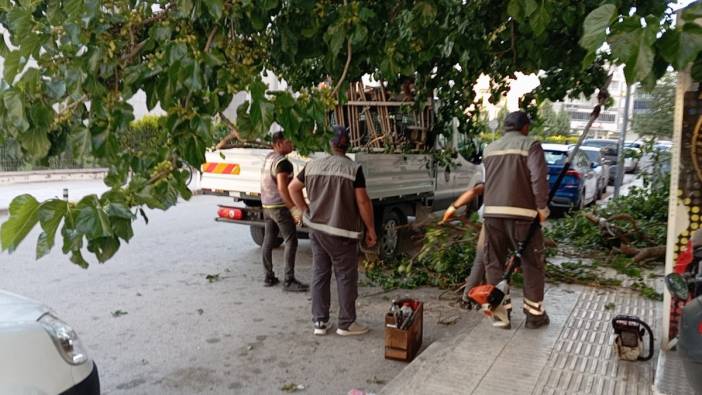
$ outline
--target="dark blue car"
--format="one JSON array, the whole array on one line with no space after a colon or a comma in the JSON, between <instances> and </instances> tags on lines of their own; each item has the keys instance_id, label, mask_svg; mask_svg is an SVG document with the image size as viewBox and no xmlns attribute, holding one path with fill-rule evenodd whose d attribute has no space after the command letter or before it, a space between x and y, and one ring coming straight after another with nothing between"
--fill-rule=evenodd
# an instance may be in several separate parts
<instances>
[{"instance_id":1,"label":"dark blue car","mask_svg":"<svg viewBox=\"0 0 702 395\"><path fill-rule=\"evenodd\" d=\"M551 203L551 208L572 209L580 209L596 200L599 193L598 180L592 163L583 152L578 152L576 155L570 168L566 174ZM569 148L567 145L555 144L543 144L544 153L549 172L549 187L553 188L557 178L561 171L569 153Z\"/></svg>"}]
</instances>

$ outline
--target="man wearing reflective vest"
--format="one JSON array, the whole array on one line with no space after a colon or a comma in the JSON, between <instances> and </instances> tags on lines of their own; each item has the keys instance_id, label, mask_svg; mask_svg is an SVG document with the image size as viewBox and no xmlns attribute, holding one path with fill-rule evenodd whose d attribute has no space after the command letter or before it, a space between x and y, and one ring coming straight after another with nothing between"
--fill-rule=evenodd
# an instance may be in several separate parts
<instances>
[{"instance_id":1,"label":"man wearing reflective vest","mask_svg":"<svg viewBox=\"0 0 702 395\"><path fill-rule=\"evenodd\" d=\"M325 335L329 329L330 299L330 285L332 270L336 278L339 306L337 334L342 336L361 335L368 331L367 327L356 322L356 301L358 294L358 275L359 241L363 236L364 227L367 246L372 247L377 241L373 217L373 207L366 191L365 178L361 166L345 155L351 144L347 129L341 126L336 126L330 144L332 155L327 157L310 161L291 183L289 187L291 196L296 205L304 214L303 218L305 225L311 229L310 236L313 258L313 275L311 287L314 335ZM307 192L309 206L302 195L303 187Z\"/></svg>"},{"instance_id":2,"label":"man wearing reflective vest","mask_svg":"<svg viewBox=\"0 0 702 395\"><path fill-rule=\"evenodd\" d=\"M284 240L285 278L283 290L293 292L304 292L308 290L308 286L298 281L295 277L294 273L296 254L298 244L296 224L300 221L301 214L295 207L288 190L288 185L293 175L293 166L286 156L292 151L292 143L284 136L283 132L275 132L272 137L273 152L266 156L261 173L261 196L265 225L265 232L262 247L262 261L265 273L264 286L268 287L276 285L280 280L273 273L272 256L273 245L279 234Z\"/></svg>"},{"instance_id":3,"label":"man wearing reflective vest","mask_svg":"<svg viewBox=\"0 0 702 395\"><path fill-rule=\"evenodd\" d=\"M505 133L500 139L488 145L484 152L485 179L484 204L484 224L487 238L486 245L487 258L486 273L488 283L495 285L501 280L509 254L516 250L518 243L526 239L531 224L537 216L542 223L548 218L549 210L547 206L549 189L548 180L548 169L541 144L532 138L527 137L530 122L526 113L519 111L507 114L505 120ZM521 270L524 278L524 293L523 309L526 315L525 327L535 329L549 324L549 319L543 306L545 275L545 264L543 234L540 228L526 247L522 260ZM510 328L509 313L507 322L496 319L494 325L498 327ZM511 302L508 294L503 303L508 312L511 312Z\"/></svg>"}]
</instances>

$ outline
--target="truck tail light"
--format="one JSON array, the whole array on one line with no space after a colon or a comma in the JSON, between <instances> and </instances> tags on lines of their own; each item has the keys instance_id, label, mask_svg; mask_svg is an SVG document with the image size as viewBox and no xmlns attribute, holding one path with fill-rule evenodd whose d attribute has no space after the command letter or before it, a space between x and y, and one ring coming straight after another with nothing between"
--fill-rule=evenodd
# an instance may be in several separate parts
<instances>
[{"instance_id":1,"label":"truck tail light","mask_svg":"<svg viewBox=\"0 0 702 395\"><path fill-rule=\"evenodd\" d=\"M218 216L221 218L225 218L230 219L239 220L243 219L244 215L244 211L238 208L226 207L221 207L218 211Z\"/></svg>"}]
</instances>

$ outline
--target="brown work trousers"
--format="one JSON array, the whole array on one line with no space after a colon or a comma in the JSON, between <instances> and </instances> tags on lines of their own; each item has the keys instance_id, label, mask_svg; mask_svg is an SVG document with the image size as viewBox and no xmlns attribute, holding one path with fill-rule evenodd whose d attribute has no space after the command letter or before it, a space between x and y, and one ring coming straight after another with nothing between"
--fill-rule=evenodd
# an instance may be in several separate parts
<instances>
[{"instance_id":1,"label":"brown work trousers","mask_svg":"<svg viewBox=\"0 0 702 395\"><path fill-rule=\"evenodd\" d=\"M517 249L517 244L525 239L533 220L522 220L490 217L484 219L484 227L486 234L486 274L488 283L495 285L501 280L504 273L508 257ZM534 302L542 302L544 297L545 271L544 241L543 233L540 228L526 247L522 259L520 268L524 278L524 297Z\"/></svg>"}]
</instances>

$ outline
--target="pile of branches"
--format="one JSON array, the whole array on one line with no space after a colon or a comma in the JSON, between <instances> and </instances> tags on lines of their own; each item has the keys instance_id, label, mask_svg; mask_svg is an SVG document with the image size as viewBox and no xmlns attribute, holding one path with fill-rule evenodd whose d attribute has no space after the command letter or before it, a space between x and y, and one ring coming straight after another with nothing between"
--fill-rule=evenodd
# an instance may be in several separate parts
<instances>
[{"instance_id":1,"label":"pile of branches","mask_svg":"<svg viewBox=\"0 0 702 395\"><path fill-rule=\"evenodd\" d=\"M548 237L559 242L559 253L577 256L591 256L593 251L608 254L615 253L630 257L636 263L661 262L665 257L669 191L669 177L663 176L653 180L645 180L643 187L632 187L627 195L612 200L606 205L579 212L553 223L546 233Z\"/></svg>"},{"instance_id":2,"label":"pile of branches","mask_svg":"<svg viewBox=\"0 0 702 395\"><path fill-rule=\"evenodd\" d=\"M367 278L373 283L387 289L394 288L414 288L427 285L442 288L454 288L461 285L470 272L476 252L475 248L481 225L475 223L468 220L456 221L451 223L441 224L432 219L426 222L407 225L403 230L409 232L415 247L408 254L388 260L380 260L376 257L367 255L364 264Z\"/></svg>"}]
</instances>

